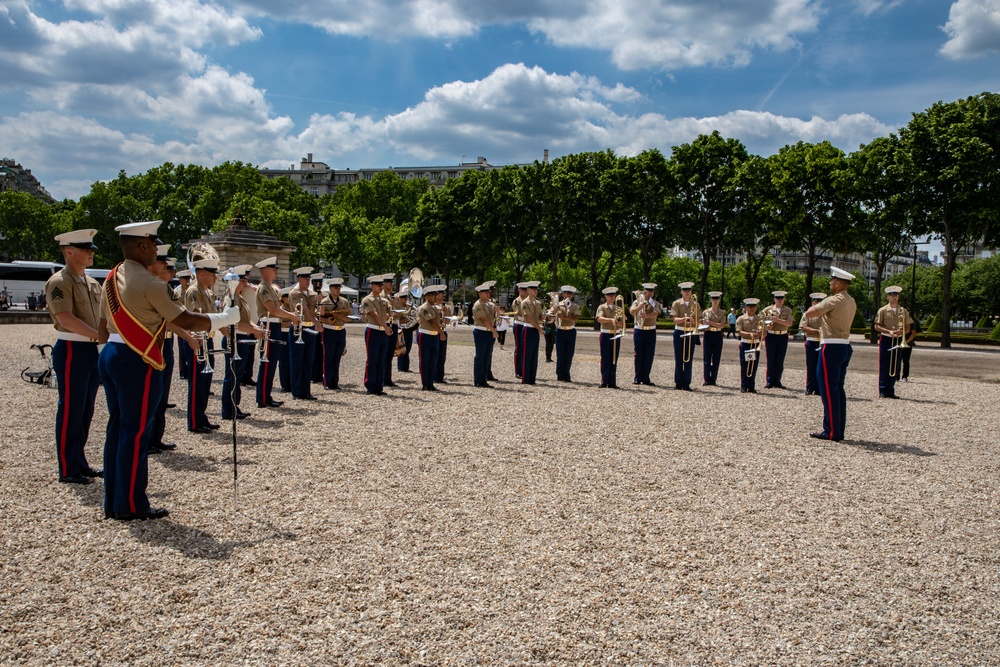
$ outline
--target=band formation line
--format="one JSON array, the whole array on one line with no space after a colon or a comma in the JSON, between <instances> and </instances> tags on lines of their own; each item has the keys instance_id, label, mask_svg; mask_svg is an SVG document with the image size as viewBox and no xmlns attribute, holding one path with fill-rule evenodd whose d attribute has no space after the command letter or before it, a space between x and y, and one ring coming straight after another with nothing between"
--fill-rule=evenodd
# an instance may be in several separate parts
<instances>
[{"instance_id":1,"label":"band formation line","mask_svg":"<svg viewBox=\"0 0 1000 667\"><path fill-rule=\"evenodd\" d=\"M186 426L193 433L208 433L221 427L207 416L215 352L225 353L221 419L238 420L250 416L241 409L243 384L254 385L258 409L280 408L283 403L273 398L274 380L295 399L311 401L314 381L327 390L340 389L340 361L346 353L346 323L363 323L366 355L363 385L367 394L379 396L395 386L392 369L410 373L410 354L416 341L421 390L434 392L445 379L449 324L459 318L444 301L444 285L425 285L420 269L413 269L395 292L393 274L369 276L371 293L362 300L357 316L341 293L342 279L326 280L309 266L293 270L297 284L281 290L276 284L277 256L226 271L226 299L219 313L213 291L221 267L213 247L197 242L188 249L187 269L180 271L157 236L160 221L128 223L116 228L125 260L111 270L103 286L85 274L94 257L93 228L57 235L66 266L48 280L45 295L58 337L51 354L59 392L55 423L59 482L82 484L104 477L106 518L121 520L154 519L168 515L167 509L151 508L146 493L149 455L176 447L163 441L174 365L187 383ZM668 306L656 300L656 283L643 283L628 308L617 287L606 287L594 317L600 328L600 388L616 388L619 354L629 315L633 318L634 383L650 386L659 314L668 312L673 321L674 388L690 392L698 347L702 347L703 385L716 385L726 330L739 339L741 393L755 393L759 361L766 361L765 388L783 388L783 367L794 317L782 291L773 292L774 303L758 311L759 299L744 298L745 313L737 318L719 307L722 292L709 292L710 306L701 308L689 282L681 282L680 296ZM477 286L471 317L475 350L473 373L476 388L492 388L494 345L512 332L514 343L514 376L526 385L536 384L539 350L547 322L552 327L557 381L570 383L581 308L574 301L578 289L568 284L549 294L548 308L538 299L539 282L522 282L508 312L500 309L490 281ZM800 321L807 363L806 395L818 395L824 407L821 428L809 436L839 442L845 438L846 413L845 376L853 352L849 338L857 304L847 291L854 275L833 266L829 294L816 292ZM875 328L879 333L879 396L893 399L901 365L915 332L910 314L899 305L900 286L887 287L888 302L876 315ZM84 451L100 383L104 385L109 415L101 471L90 466ZM256 267L262 279L258 288L249 283L249 273ZM222 331L222 347L216 351L213 332ZM254 381L252 360L260 359ZM168 283L176 278L181 282L175 290Z\"/></svg>"}]
</instances>

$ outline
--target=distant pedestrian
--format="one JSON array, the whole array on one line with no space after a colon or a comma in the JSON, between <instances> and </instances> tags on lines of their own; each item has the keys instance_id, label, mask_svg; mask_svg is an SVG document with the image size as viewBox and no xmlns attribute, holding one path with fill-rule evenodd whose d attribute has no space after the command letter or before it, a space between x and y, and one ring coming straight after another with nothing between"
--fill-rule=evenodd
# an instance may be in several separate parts
<instances>
[{"instance_id":1,"label":"distant pedestrian","mask_svg":"<svg viewBox=\"0 0 1000 667\"><path fill-rule=\"evenodd\" d=\"M729 330L726 337L729 338L737 338L736 329L736 323L738 318L735 308L731 308L727 317L727 319L729 326Z\"/></svg>"}]
</instances>

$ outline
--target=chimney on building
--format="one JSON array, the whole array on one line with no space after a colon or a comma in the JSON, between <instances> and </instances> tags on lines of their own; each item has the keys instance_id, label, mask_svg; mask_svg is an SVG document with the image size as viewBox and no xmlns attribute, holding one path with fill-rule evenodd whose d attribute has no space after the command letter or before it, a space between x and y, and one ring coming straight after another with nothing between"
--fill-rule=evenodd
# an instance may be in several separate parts
<instances>
[{"instance_id":1,"label":"chimney on building","mask_svg":"<svg viewBox=\"0 0 1000 667\"><path fill-rule=\"evenodd\" d=\"M544 149L543 154L543 164L548 164L549 160L549 151L548 149Z\"/></svg>"},{"instance_id":2,"label":"chimney on building","mask_svg":"<svg viewBox=\"0 0 1000 667\"><path fill-rule=\"evenodd\" d=\"M307 162L312 163L313 161L313 155L311 152L307 154Z\"/></svg>"}]
</instances>

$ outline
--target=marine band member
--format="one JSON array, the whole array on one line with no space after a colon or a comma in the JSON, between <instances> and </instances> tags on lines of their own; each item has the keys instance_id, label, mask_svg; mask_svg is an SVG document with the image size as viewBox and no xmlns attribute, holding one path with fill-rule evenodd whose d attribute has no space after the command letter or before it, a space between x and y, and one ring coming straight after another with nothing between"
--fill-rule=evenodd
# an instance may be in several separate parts
<instances>
[{"instance_id":1,"label":"marine band member","mask_svg":"<svg viewBox=\"0 0 1000 667\"><path fill-rule=\"evenodd\" d=\"M543 307L537 298L540 281L528 281L526 285L527 297L521 302L520 307L523 323L521 330L521 351L522 357L521 374L522 384L534 385L536 381L540 340L544 333L542 325L543 317Z\"/></svg>"},{"instance_id":2,"label":"marine band member","mask_svg":"<svg viewBox=\"0 0 1000 667\"><path fill-rule=\"evenodd\" d=\"M766 323L765 345L767 360L766 383L765 388L786 388L781 382L788 343L788 329L793 323L793 317L792 310L785 303L786 291L775 291L771 293L775 302L763 310L761 314Z\"/></svg>"},{"instance_id":3,"label":"marine band member","mask_svg":"<svg viewBox=\"0 0 1000 667\"><path fill-rule=\"evenodd\" d=\"M799 329L805 334L806 380L806 395L818 395L819 393L816 374L820 342L820 316L808 317L804 312L800 319ZM810 293L811 305L815 306L828 296L824 293L820 292Z\"/></svg>"},{"instance_id":4,"label":"marine band member","mask_svg":"<svg viewBox=\"0 0 1000 667\"><path fill-rule=\"evenodd\" d=\"M224 355L225 370L221 400L222 407L221 414L223 420L244 419L250 415L239 409L242 396L242 379L246 363L254 356L256 341L265 335L265 331L255 326L245 294L255 299L256 295L249 288L248 277L252 266L244 263L231 270L240 277L234 292L234 302L239 310L239 320L233 328L225 330L229 350Z\"/></svg>"},{"instance_id":5,"label":"marine band member","mask_svg":"<svg viewBox=\"0 0 1000 667\"><path fill-rule=\"evenodd\" d=\"M188 430L192 432L207 433L221 426L209 422L207 415L208 398L213 374L205 371L212 365L214 346L214 329L205 335L197 339L197 345L191 346L188 382L188 397L186 405L186 418ZM194 280L185 294L184 306L188 312L212 315L216 313L215 299L212 291L215 285L219 266L217 259L203 259L194 262L195 272Z\"/></svg>"},{"instance_id":6,"label":"marine band member","mask_svg":"<svg viewBox=\"0 0 1000 667\"><path fill-rule=\"evenodd\" d=\"M437 375L439 347L440 341L444 339L445 335L443 318L436 306L443 298L445 285L432 285L424 287L423 294L424 302L417 310L418 329L417 340L419 355L419 370L421 378L422 390L429 391L438 391L434 383Z\"/></svg>"},{"instance_id":7,"label":"marine band member","mask_svg":"<svg viewBox=\"0 0 1000 667\"><path fill-rule=\"evenodd\" d=\"M49 277L45 286L46 304L58 337L50 352L57 381L58 397L55 420L55 436L59 483L90 484L93 477L102 477L103 471L90 467L85 454L85 446L88 439L99 385L97 330L100 318L101 285L84 271L93 264L95 245L92 240L96 234L95 229L83 229L56 235L66 267Z\"/></svg>"},{"instance_id":8,"label":"marine band member","mask_svg":"<svg viewBox=\"0 0 1000 667\"><path fill-rule=\"evenodd\" d=\"M831 295L806 311L807 318L820 317L820 347L817 368L817 381L824 409L823 431L810 433L810 437L840 442L844 438L846 427L846 393L844 387L847 369L852 353L850 341L850 330L857 308L855 300L848 293L850 282L855 276L837 267L831 267L830 289Z\"/></svg>"},{"instance_id":9,"label":"marine band member","mask_svg":"<svg viewBox=\"0 0 1000 667\"><path fill-rule=\"evenodd\" d=\"M191 361L191 346L185 337L179 335L178 340L176 359L178 367L178 374L181 379L187 380ZM185 269L176 273L176 277L180 284L174 290L174 300L184 306L185 300L185 296L189 288L192 276L189 270Z\"/></svg>"},{"instance_id":10,"label":"marine band member","mask_svg":"<svg viewBox=\"0 0 1000 667\"><path fill-rule=\"evenodd\" d=\"M265 321L267 332L263 345L263 358L269 361L259 363L256 391L256 403L259 408L280 407L283 403L272 398L274 379L281 355L288 355L288 336L282 334L282 322L290 322L297 325L301 322L300 318L282 306L282 297L274 284L279 266L277 256L271 256L255 264L261 275L261 282L256 292L257 312Z\"/></svg>"},{"instance_id":11,"label":"marine band member","mask_svg":"<svg viewBox=\"0 0 1000 667\"><path fill-rule=\"evenodd\" d=\"M512 302L510 314L513 318L512 323L512 332L514 339L514 361L515 377L520 380L522 376L523 353L521 340L522 338L521 334L524 323L521 305L523 301L527 298L527 282L517 283L518 295Z\"/></svg>"},{"instance_id":12,"label":"marine band member","mask_svg":"<svg viewBox=\"0 0 1000 667\"><path fill-rule=\"evenodd\" d=\"M206 331L234 324L239 318L238 310L231 306L222 314L198 314L186 311L172 299L170 287L146 270L156 260L159 241L156 234L160 221L127 224L117 227L124 261L113 268L105 280L102 292L102 311L98 331L98 341L107 343L99 356L98 365L108 405L109 416L105 444L105 517L124 521L162 518L168 514L167 509L151 509L146 493L148 471L146 447L152 422L149 416L158 399L162 384L157 376L164 367L161 339L167 320L188 331Z\"/></svg>"},{"instance_id":13,"label":"marine band member","mask_svg":"<svg viewBox=\"0 0 1000 667\"><path fill-rule=\"evenodd\" d=\"M875 317L874 328L880 333L879 342L879 397L896 399L895 386L900 374L903 353L901 349L892 350L893 346L898 346L905 338L909 337L912 326L912 320L907 310L898 304L902 288L898 286L891 286L884 289L888 299L888 304L880 308Z\"/></svg>"},{"instance_id":14,"label":"marine band member","mask_svg":"<svg viewBox=\"0 0 1000 667\"><path fill-rule=\"evenodd\" d=\"M619 336L623 333L617 329L618 321L615 315L615 300L618 291L618 287L610 286L601 290L606 302L596 308L595 319L600 325L600 337L599 335L601 380L600 388L617 388L617 363L620 350L620 336L616 341L615 336Z\"/></svg>"},{"instance_id":15,"label":"marine band member","mask_svg":"<svg viewBox=\"0 0 1000 667\"><path fill-rule=\"evenodd\" d=\"M571 382L571 371L575 350L577 335L576 325L581 315L581 308L572 300L578 289L571 285L563 285L560 289L562 300L556 308L555 335L556 357L556 381Z\"/></svg>"},{"instance_id":16,"label":"marine band member","mask_svg":"<svg viewBox=\"0 0 1000 667\"><path fill-rule=\"evenodd\" d=\"M489 281L476 287L478 298L472 307L473 325L473 336L475 348L474 367L474 386L484 388L492 388L488 381L492 373L492 355L495 342L499 335L495 326L497 314L495 309L490 301L491 290L494 283Z\"/></svg>"},{"instance_id":17,"label":"marine band member","mask_svg":"<svg viewBox=\"0 0 1000 667\"><path fill-rule=\"evenodd\" d=\"M348 300L340 295L343 283L343 278L333 278L328 281L328 292L319 306L319 320L323 326L323 385L326 390L339 390L340 367L341 359L346 353L346 332L345 327L350 318L351 308Z\"/></svg>"},{"instance_id":18,"label":"marine band member","mask_svg":"<svg viewBox=\"0 0 1000 667\"><path fill-rule=\"evenodd\" d=\"M311 289L313 267L298 267L294 272L297 283L289 292L289 305L292 312L301 312L304 319L300 328L301 344L294 331L290 329L288 343L290 359L290 371L291 391L293 398L304 400L316 400L311 391L312 371L316 346L322 327L315 314L317 295Z\"/></svg>"},{"instance_id":19,"label":"marine band member","mask_svg":"<svg viewBox=\"0 0 1000 667\"><path fill-rule=\"evenodd\" d=\"M757 393L755 387L756 376L760 363L760 342L763 335L762 318L757 312L759 298L748 298L743 301L746 312L737 318L736 327L737 334L740 338L739 348L741 379L741 393ZM747 359L748 354L752 351L754 359Z\"/></svg>"},{"instance_id":20,"label":"marine band member","mask_svg":"<svg viewBox=\"0 0 1000 667\"><path fill-rule=\"evenodd\" d=\"M698 324L695 314L696 304L692 297L693 282L683 282L678 285L681 291L681 297L673 302L671 306L671 315L674 322L673 341L675 368L674 375L675 389L688 391L692 391L691 386L694 354L693 349L699 340L695 332L685 332L685 328L690 329ZM683 360L686 346L690 357L687 361ZM693 339L685 344L684 338L688 335Z\"/></svg>"},{"instance_id":21,"label":"marine band member","mask_svg":"<svg viewBox=\"0 0 1000 667\"><path fill-rule=\"evenodd\" d=\"M384 395L385 372L383 366L386 360L385 347L388 342L391 330L389 307L388 302L382 298L383 276L379 274L367 278L372 292L362 300L360 309L362 321L365 325L366 359L364 385L369 395Z\"/></svg>"},{"instance_id":22,"label":"marine band member","mask_svg":"<svg viewBox=\"0 0 1000 667\"><path fill-rule=\"evenodd\" d=\"M661 305L654 300L656 283L643 283L643 295L635 301L630 308L630 313L634 319L633 337L634 347L634 362L635 372L633 383L654 386L650 376L654 358L657 336L656 321L662 309Z\"/></svg>"},{"instance_id":23,"label":"marine band member","mask_svg":"<svg viewBox=\"0 0 1000 667\"><path fill-rule=\"evenodd\" d=\"M708 294L711 306L702 312L702 323L708 327L703 333L703 348L704 386L716 386L722 355L724 336L724 332L727 326L727 312L720 307L722 292L718 291L710 291Z\"/></svg>"}]
</instances>

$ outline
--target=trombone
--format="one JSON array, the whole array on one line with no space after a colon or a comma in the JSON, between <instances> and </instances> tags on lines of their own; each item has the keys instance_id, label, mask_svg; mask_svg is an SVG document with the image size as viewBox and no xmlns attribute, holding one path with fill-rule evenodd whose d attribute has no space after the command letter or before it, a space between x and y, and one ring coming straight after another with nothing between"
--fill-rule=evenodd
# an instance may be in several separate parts
<instances>
[{"instance_id":1,"label":"trombone","mask_svg":"<svg viewBox=\"0 0 1000 667\"><path fill-rule=\"evenodd\" d=\"M211 359L212 355L207 348L209 337L209 332L205 331L192 332L192 334L199 343L196 353L196 361L204 365L204 367L201 373L206 374L213 374L214 370Z\"/></svg>"},{"instance_id":2,"label":"trombone","mask_svg":"<svg viewBox=\"0 0 1000 667\"><path fill-rule=\"evenodd\" d=\"M901 336L892 336L890 340L889 361L890 370L889 376L895 378L901 373L900 360L900 350L909 349L910 347L906 341L906 325L907 313L900 305L899 312L901 320L900 328L901 332Z\"/></svg>"},{"instance_id":3,"label":"trombone","mask_svg":"<svg viewBox=\"0 0 1000 667\"><path fill-rule=\"evenodd\" d=\"M626 312L624 302L624 297L619 293L614 300L614 324L615 334L613 334L613 348L612 363L616 366L620 345L620 339L625 335L627 327Z\"/></svg>"},{"instance_id":4,"label":"trombone","mask_svg":"<svg viewBox=\"0 0 1000 667\"><path fill-rule=\"evenodd\" d=\"M303 327L302 323L304 315L304 310L303 305L300 301L294 308L294 313L298 319L298 322L292 326L293 335L296 337L295 344L304 344L302 337L302 331Z\"/></svg>"},{"instance_id":5,"label":"trombone","mask_svg":"<svg viewBox=\"0 0 1000 667\"><path fill-rule=\"evenodd\" d=\"M684 339L682 343L682 363L686 364L692 361L697 334L698 326L700 319L700 310L696 294L692 294L689 314L685 324L682 329L682 338Z\"/></svg>"}]
</instances>

